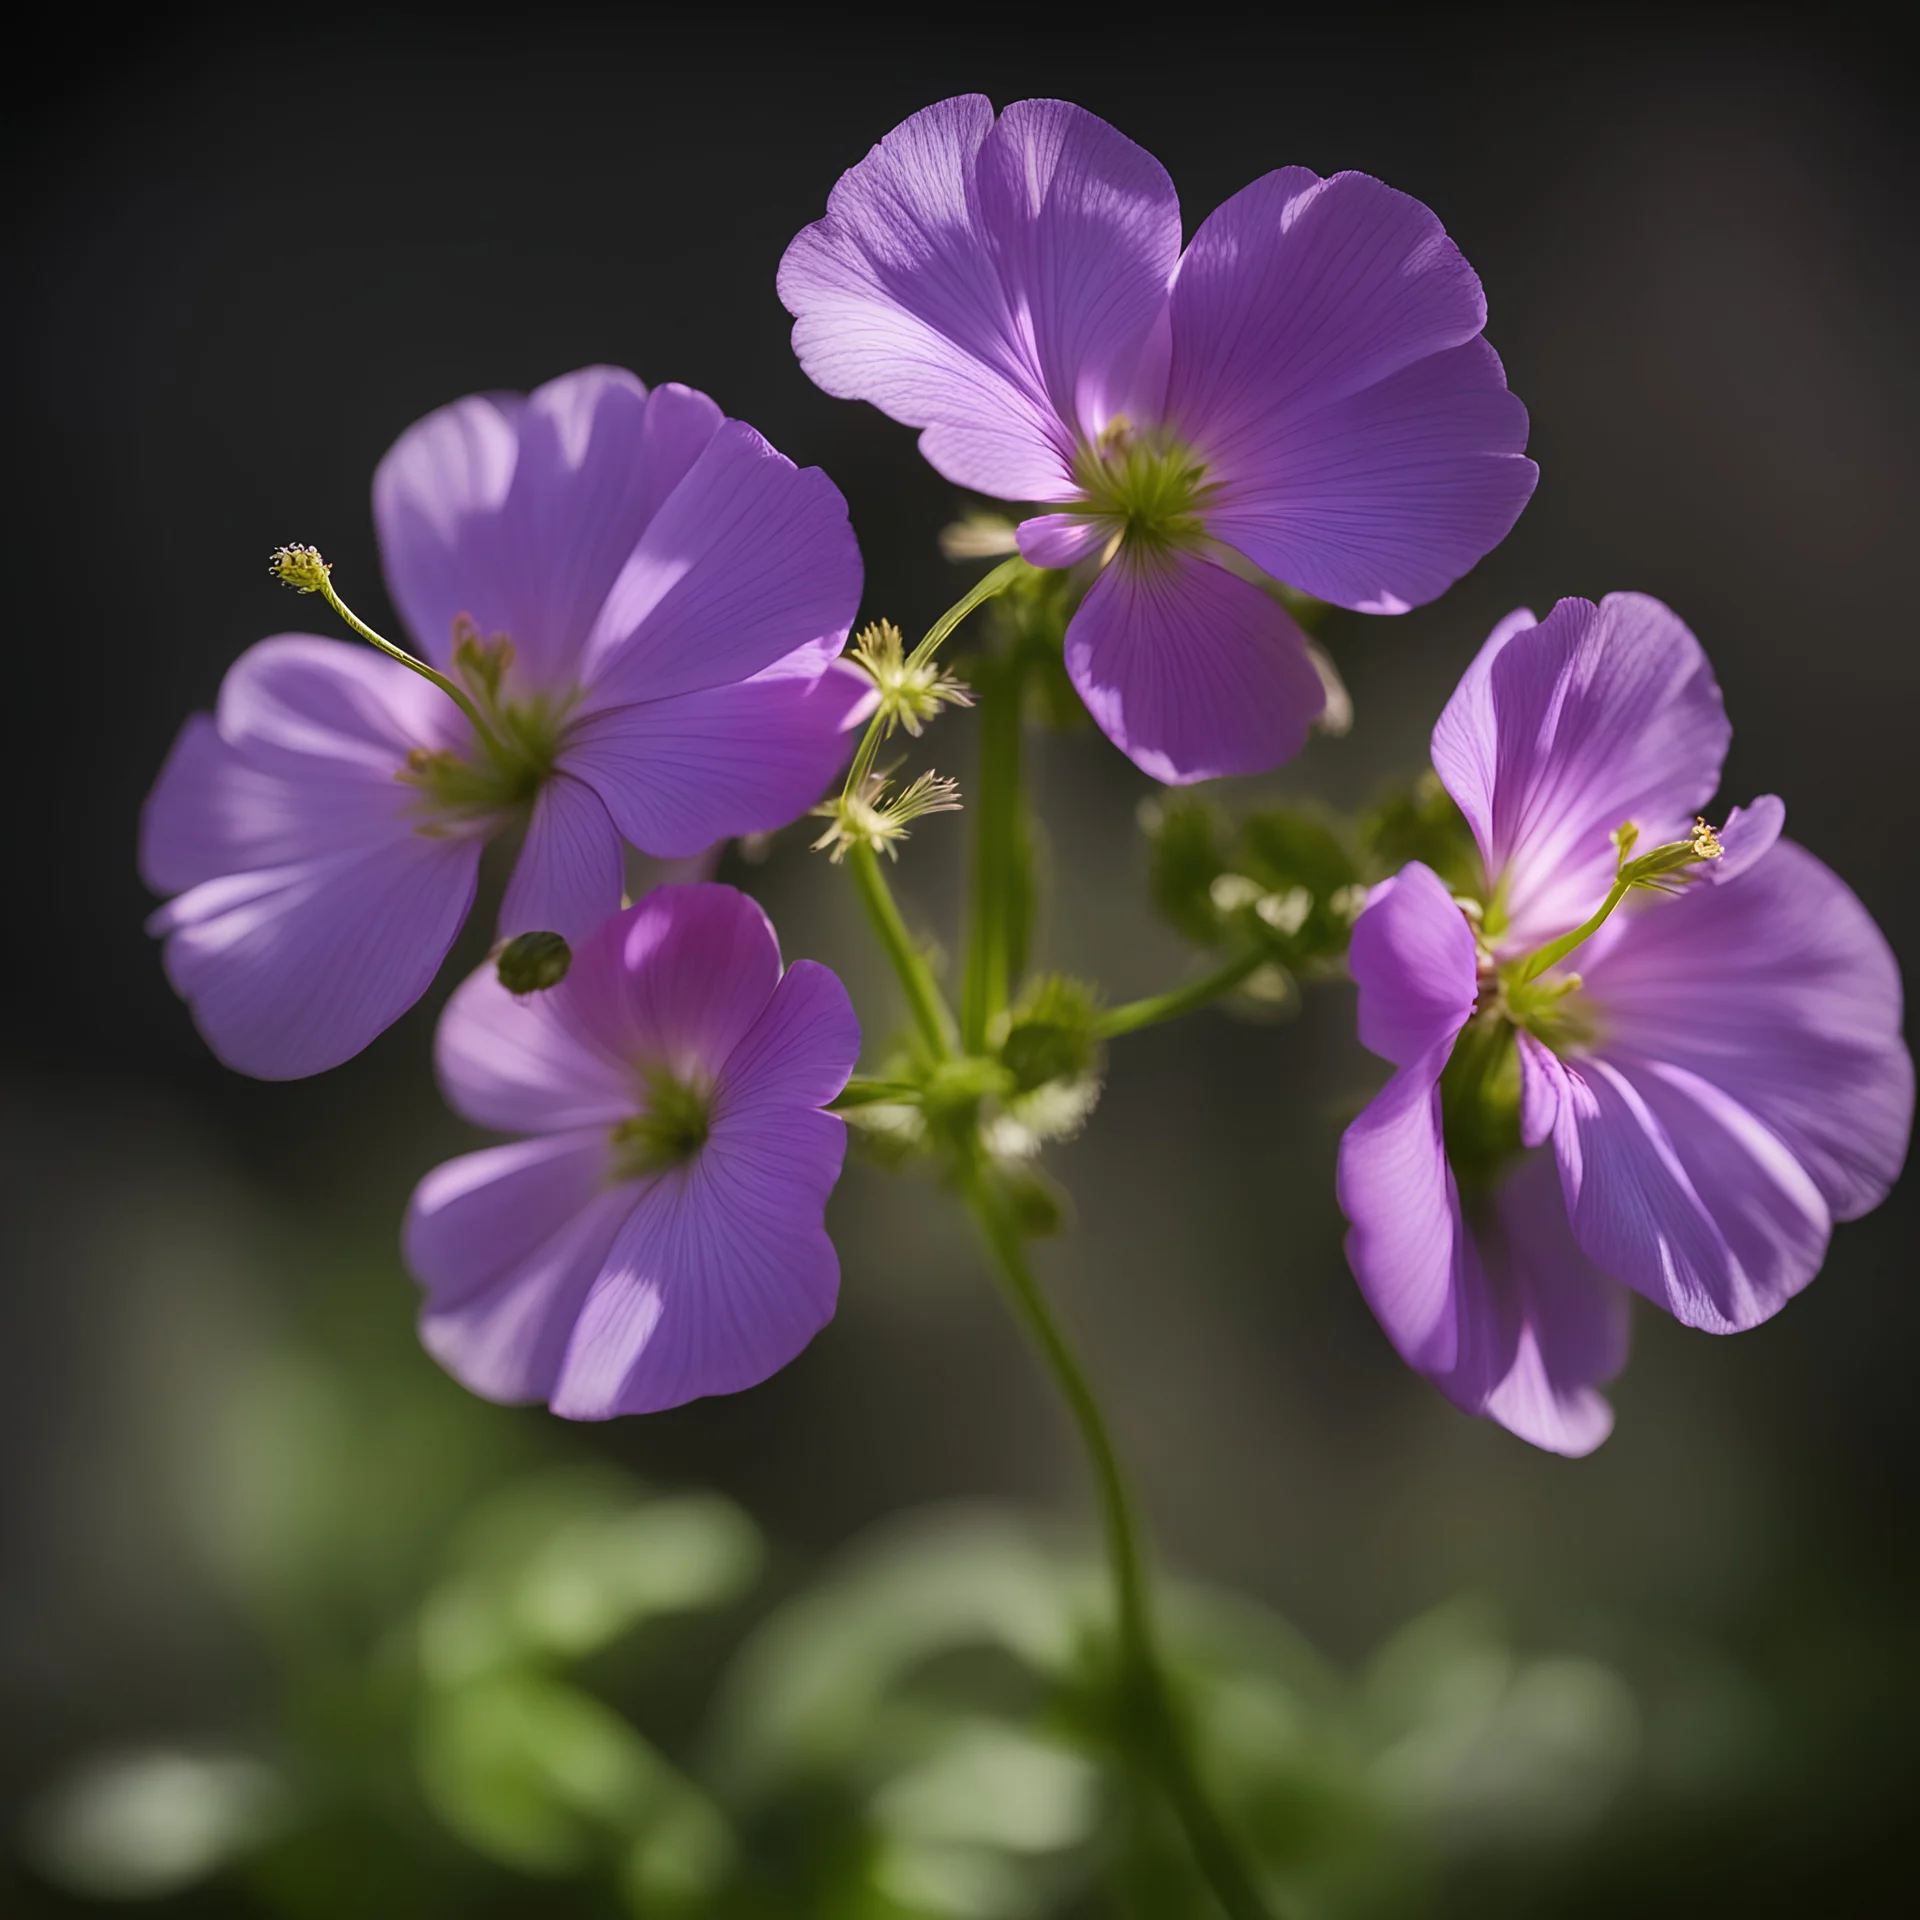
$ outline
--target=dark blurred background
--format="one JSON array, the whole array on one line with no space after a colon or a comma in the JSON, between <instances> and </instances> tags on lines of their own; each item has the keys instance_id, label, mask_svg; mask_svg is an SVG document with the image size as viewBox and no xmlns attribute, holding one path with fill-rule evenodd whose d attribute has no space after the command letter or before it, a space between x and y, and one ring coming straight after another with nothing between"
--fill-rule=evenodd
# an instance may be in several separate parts
<instances>
[{"instance_id":1,"label":"dark blurred background","mask_svg":"<svg viewBox=\"0 0 1920 1920\"><path fill-rule=\"evenodd\" d=\"M816 392L791 360L773 269L840 172L907 112L958 90L1069 96L1110 119L1168 165L1192 223L1270 166L1369 170L1432 205L1478 270L1543 481L1514 535L1441 603L1394 621L1335 616L1324 635L1353 691L1358 723L1264 786L1356 805L1419 768L1438 707L1498 615L1631 586L1668 599L1709 647L1737 728L1726 793L1782 792L1794 834L1844 873L1912 968L1917 661L1907 600L1915 519L1913 159L1897 43L1842 11L1182 12L1149 32L1107 16L538 9L522 15L390 8L362 15L183 14L9 63L6 156L12 1015L0 1033L0 1502L0 1820L30 1837L51 1785L101 1751L234 1743L271 1720L285 1668L223 1569L302 1494L236 1489L306 1385L365 1441L372 1378L440 1413L393 1428L367 1473L417 1476L443 1417L459 1426L463 1480L390 1541L398 1565L493 1483L491 1461L602 1458L656 1486L717 1488L753 1515L790 1583L893 1514L955 1499L1082 1515L1081 1463L948 1201L924 1180L853 1164L830 1214L845 1266L841 1314L798 1363L754 1394L588 1431L464 1404L414 1352L394 1227L413 1180L471 1137L438 1106L427 1065L438 992L349 1067L295 1086L248 1083L215 1064L163 982L133 861L136 810L178 726L255 638L314 623L265 573L275 543L319 543L351 603L386 624L366 494L374 462L405 425L445 400L606 360L701 387L847 493L868 563L867 613L922 627L965 583L933 544L962 503L883 417ZM1617 1783L1516 1868L1442 1857L1419 1897L1444 1913L1882 1913L1914 1810L1915 1182L1837 1238L1822 1280L1766 1328L1720 1343L1640 1311L1614 1439L1571 1464L1459 1416L1395 1360L1344 1271L1330 1177L1337 1132L1382 1075L1352 1039L1348 991L1330 986L1279 1025L1209 1015L1121 1043L1095 1123L1051 1163L1076 1197L1076 1229L1044 1254L1105 1383L1172 1564L1279 1610L1339 1674L1355 1675L1406 1622L1465 1597L1519 1650L1568 1649L1622 1677L1637 1715ZM1037 745L1050 877L1042 952L1125 996L1173 982L1189 956L1148 911L1135 810L1147 783L1090 731ZM791 834L735 878L770 907L787 948L841 968L876 1038L895 1012L843 881ZM951 940L963 820L921 829L898 878L918 921ZM88 1902L28 1842L0 1879L0 1911L80 1912ZM253 1914L266 1895L216 1881L166 1910ZM941 723L933 756L966 781L966 717Z\"/></svg>"}]
</instances>

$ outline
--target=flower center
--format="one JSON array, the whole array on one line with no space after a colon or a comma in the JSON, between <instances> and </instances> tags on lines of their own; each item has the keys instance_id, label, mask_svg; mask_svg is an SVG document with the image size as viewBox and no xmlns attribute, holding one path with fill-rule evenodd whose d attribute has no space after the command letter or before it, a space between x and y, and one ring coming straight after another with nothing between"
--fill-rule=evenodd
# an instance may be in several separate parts
<instances>
[{"instance_id":1,"label":"flower center","mask_svg":"<svg viewBox=\"0 0 1920 1920\"><path fill-rule=\"evenodd\" d=\"M647 1071L648 1104L645 1110L617 1124L611 1132L619 1178L627 1179L654 1175L689 1162L705 1144L711 1132L711 1093L706 1086L680 1079L662 1068Z\"/></svg>"},{"instance_id":2,"label":"flower center","mask_svg":"<svg viewBox=\"0 0 1920 1920\"><path fill-rule=\"evenodd\" d=\"M505 681L515 653L506 634L483 639L469 617L461 615L454 624L453 675L469 695L482 723L467 750L415 748L396 777L422 791L432 820L421 831L432 831L453 821L486 823L526 811L555 767L563 726L578 696L538 692L516 699L505 694Z\"/></svg>"},{"instance_id":3,"label":"flower center","mask_svg":"<svg viewBox=\"0 0 1920 1920\"><path fill-rule=\"evenodd\" d=\"M1160 552L1172 547L1195 545L1205 534L1201 513L1218 489L1205 481L1205 463L1178 442L1138 432L1123 416L1114 418L1093 444L1082 445L1074 461L1074 475L1084 494L1083 501L1068 511L1109 524L1121 545L1137 552Z\"/></svg>"}]
</instances>

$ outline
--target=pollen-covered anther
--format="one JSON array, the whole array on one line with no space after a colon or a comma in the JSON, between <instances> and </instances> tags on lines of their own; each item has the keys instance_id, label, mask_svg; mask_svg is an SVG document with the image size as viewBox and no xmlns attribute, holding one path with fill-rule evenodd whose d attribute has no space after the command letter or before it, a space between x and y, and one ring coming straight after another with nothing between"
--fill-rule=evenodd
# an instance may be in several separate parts
<instances>
[{"instance_id":1,"label":"pollen-covered anther","mask_svg":"<svg viewBox=\"0 0 1920 1920\"><path fill-rule=\"evenodd\" d=\"M889 795L890 780L885 774L870 774L857 792L845 793L812 809L831 823L813 844L815 850L828 850L833 863L841 864L850 848L864 846L897 859L897 845L912 822L930 814L961 810L961 801L956 781L926 771L899 793Z\"/></svg>"},{"instance_id":2,"label":"pollen-covered anther","mask_svg":"<svg viewBox=\"0 0 1920 1920\"><path fill-rule=\"evenodd\" d=\"M1703 860L1721 858L1724 850L1715 830L1709 825L1703 816L1696 816L1691 844L1694 854Z\"/></svg>"},{"instance_id":3,"label":"pollen-covered anther","mask_svg":"<svg viewBox=\"0 0 1920 1920\"><path fill-rule=\"evenodd\" d=\"M285 584L302 593L324 592L331 569L317 549L310 545L292 544L275 549L270 559L270 571Z\"/></svg>"},{"instance_id":4,"label":"pollen-covered anther","mask_svg":"<svg viewBox=\"0 0 1920 1920\"><path fill-rule=\"evenodd\" d=\"M905 652L899 629L887 620L871 623L855 639L851 658L869 675L880 695L878 712L885 736L900 726L916 738L944 705L972 705L972 695L965 685L929 661L916 663Z\"/></svg>"}]
</instances>

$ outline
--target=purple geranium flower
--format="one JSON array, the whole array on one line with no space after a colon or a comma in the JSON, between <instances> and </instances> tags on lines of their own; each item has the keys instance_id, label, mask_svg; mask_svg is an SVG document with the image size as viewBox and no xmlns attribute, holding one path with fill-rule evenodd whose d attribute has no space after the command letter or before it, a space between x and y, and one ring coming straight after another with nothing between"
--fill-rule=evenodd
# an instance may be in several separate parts
<instances>
[{"instance_id":1,"label":"purple geranium flower","mask_svg":"<svg viewBox=\"0 0 1920 1920\"><path fill-rule=\"evenodd\" d=\"M1338 1174L1350 1261L1367 1299L1403 1357L1468 1411L1489 1415L1538 1446L1578 1455L1605 1439L1613 1414L1596 1389L1625 1362L1627 1287L1697 1328L1737 1332L1770 1317L1820 1269L1833 1225L1877 1206L1904 1162L1913 1109L1913 1065L1900 1037L1901 987L1893 954L1854 894L1807 850L1778 837L1785 810L1771 796L1735 813L1717 836L1695 817L1716 789L1731 732L1707 660L1691 632L1659 601L1629 594L1561 602L1542 624L1523 611L1497 628L1450 702L1433 735L1434 767L1473 828L1485 884L1465 905L1422 863L1375 889L1352 937L1362 1041L1397 1071L1343 1139Z\"/></svg>"},{"instance_id":2,"label":"purple geranium flower","mask_svg":"<svg viewBox=\"0 0 1920 1920\"><path fill-rule=\"evenodd\" d=\"M146 805L140 863L150 886L175 898L155 916L170 977L223 1061L265 1079L309 1075L356 1054L425 991L471 907L482 844L497 833L524 833L499 930L582 936L622 904L622 837L652 856L688 856L727 836L777 829L807 810L844 757L872 690L857 670L835 662L861 593L862 568L841 495L818 469L798 469L701 393L592 367L523 396L471 396L419 421L384 458L374 480L374 511L390 590L425 659L463 684L490 729L485 740L442 690L361 644L286 634L251 647L225 677L216 714L189 719Z\"/></svg>"},{"instance_id":3,"label":"purple geranium flower","mask_svg":"<svg viewBox=\"0 0 1920 1920\"><path fill-rule=\"evenodd\" d=\"M581 948L565 981L545 994L516 999L484 968L458 988L441 1021L436 1058L448 1101L477 1125L532 1136L443 1164L418 1186L405 1224L405 1258L426 1289L422 1339L444 1366L473 1391L502 1401L549 1401L557 1414L586 1420L660 1409L756 1384L795 1357L835 1310L839 1263L821 1220L844 1157L845 1122L820 1109L844 1087L860 1048L860 1029L839 979L820 964L799 960L783 973L775 933L761 909L733 888L665 885L603 925Z\"/></svg>"},{"instance_id":4,"label":"purple geranium flower","mask_svg":"<svg viewBox=\"0 0 1920 1920\"><path fill-rule=\"evenodd\" d=\"M1169 782L1267 769L1296 753L1326 697L1300 630L1269 589L1276 580L1351 609L1394 614L1434 598L1504 537L1534 488L1525 414L1481 334L1486 309L1478 278L1425 206L1367 176L1282 169L1258 179L1207 217L1183 254L1178 196L1160 163L1098 118L1063 101L1020 101L1000 116L979 95L952 98L907 119L835 185L826 217L795 238L778 277L802 366L829 394L868 400L921 433L923 453L947 479L1005 499L1058 505L1019 527L1020 551L1041 567L1105 560L1067 634L1068 670L1099 725L1144 771Z\"/></svg>"}]
</instances>

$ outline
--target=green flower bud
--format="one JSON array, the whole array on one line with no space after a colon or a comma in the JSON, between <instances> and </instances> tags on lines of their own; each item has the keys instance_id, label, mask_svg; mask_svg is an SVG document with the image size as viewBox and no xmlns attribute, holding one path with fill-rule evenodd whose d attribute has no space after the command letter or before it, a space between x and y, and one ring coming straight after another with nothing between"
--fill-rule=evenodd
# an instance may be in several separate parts
<instances>
[{"instance_id":1,"label":"green flower bud","mask_svg":"<svg viewBox=\"0 0 1920 1920\"><path fill-rule=\"evenodd\" d=\"M522 996L550 989L564 980L570 968L572 955L568 942L555 931L535 931L519 935L508 941L497 956L496 969L500 983L511 993Z\"/></svg>"}]
</instances>

